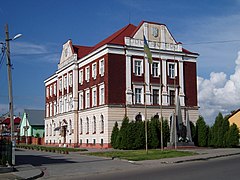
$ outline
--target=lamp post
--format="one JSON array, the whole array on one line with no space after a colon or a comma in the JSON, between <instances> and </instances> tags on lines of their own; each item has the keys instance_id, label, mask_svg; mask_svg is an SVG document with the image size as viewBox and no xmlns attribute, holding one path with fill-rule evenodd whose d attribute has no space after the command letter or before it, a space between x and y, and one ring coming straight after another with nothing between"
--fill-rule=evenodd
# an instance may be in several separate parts
<instances>
[{"instance_id":1,"label":"lamp post","mask_svg":"<svg viewBox=\"0 0 240 180\"><path fill-rule=\"evenodd\" d=\"M17 34L14 38L10 39L9 38L8 25L7 23L5 27L6 39L5 38L6 46L6 56L7 60L8 74L8 85L9 103L9 108L10 120L11 134L12 152L12 165L15 165L15 146L14 129L14 123L13 114L14 116L13 109L13 104L12 87L12 77L11 70L12 66L10 58L10 47L9 42L18 38L22 35L21 34Z\"/></svg>"}]
</instances>

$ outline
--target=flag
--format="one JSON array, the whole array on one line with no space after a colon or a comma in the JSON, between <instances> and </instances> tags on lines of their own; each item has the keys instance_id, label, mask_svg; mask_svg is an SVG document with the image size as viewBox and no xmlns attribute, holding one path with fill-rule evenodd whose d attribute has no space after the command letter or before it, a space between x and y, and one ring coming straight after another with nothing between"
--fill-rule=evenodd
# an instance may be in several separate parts
<instances>
[{"instance_id":1,"label":"flag","mask_svg":"<svg viewBox=\"0 0 240 180\"><path fill-rule=\"evenodd\" d=\"M146 39L144 35L144 52L146 53L148 60L148 61L151 65L152 61L152 54L151 53Z\"/></svg>"}]
</instances>

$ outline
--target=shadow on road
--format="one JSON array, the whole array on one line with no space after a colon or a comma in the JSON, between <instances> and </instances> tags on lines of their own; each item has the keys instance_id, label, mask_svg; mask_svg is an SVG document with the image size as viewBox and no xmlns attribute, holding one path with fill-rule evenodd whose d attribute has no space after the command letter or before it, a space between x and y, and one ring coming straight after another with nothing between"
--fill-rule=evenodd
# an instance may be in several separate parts
<instances>
[{"instance_id":1,"label":"shadow on road","mask_svg":"<svg viewBox=\"0 0 240 180\"><path fill-rule=\"evenodd\" d=\"M30 164L34 166L40 166L44 164L56 164L73 163L77 163L74 161L72 161L60 158L59 159L42 156L30 155L16 155L16 165Z\"/></svg>"}]
</instances>

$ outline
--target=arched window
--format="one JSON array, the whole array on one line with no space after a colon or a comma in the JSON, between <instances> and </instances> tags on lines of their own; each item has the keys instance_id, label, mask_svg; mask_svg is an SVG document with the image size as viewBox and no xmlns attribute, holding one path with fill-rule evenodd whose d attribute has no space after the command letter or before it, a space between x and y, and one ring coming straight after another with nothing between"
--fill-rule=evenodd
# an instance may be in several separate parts
<instances>
[{"instance_id":1,"label":"arched window","mask_svg":"<svg viewBox=\"0 0 240 180\"><path fill-rule=\"evenodd\" d=\"M94 115L93 120L93 134L97 133L96 132L96 117Z\"/></svg>"},{"instance_id":2,"label":"arched window","mask_svg":"<svg viewBox=\"0 0 240 180\"><path fill-rule=\"evenodd\" d=\"M136 115L135 120L138 121L142 121L142 116L140 112L138 112L140 113Z\"/></svg>"},{"instance_id":3,"label":"arched window","mask_svg":"<svg viewBox=\"0 0 240 180\"><path fill-rule=\"evenodd\" d=\"M159 119L159 117L158 112L155 116L154 114L154 119Z\"/></svg>"},{"instance_id":4,"label":"arched window","mask_svg":"<svg viewBox=\"0 0 240 180\"><path fill-rule=\"evenodd\" d=\"M52 124L50 124L49 133L50 136L52 136Z\"/></svg>"},{"instance_id":5,"label":"arched window","mask_svg":"<svg viewBox=\"0 0 240 180\"><path fill-rule=\"evenodd\" d=\"M45 129L46 135L47 137L48 135L48 123L46 126L46 131Z\"/></svg>"},{"instance_id":6,"label":"arched window","mask_svg":"<svg viewBox=\"0 0 240 180\"><path fill-rule=\"evenodd\" d=\"M81 117L80 119L80 123L79 121L80 128L79 131L81 135L83 132L82 119Z\"/></svg>"},{"instance_id":7,"label":"arched window","mask_svg":"<svg viewBox=\"0 0 240 180\"><path fill-rule=\"evenodd\" d=\"M69 134L72 134L72 122L73 121L69 120Z\"/></svg>"},{"instance_id":8,"label":"arched window","mask_svg":"<svg viewBox=\"0 0 240 180\"><path fill-rule=\"evenodd\" d=\"M104 133L104 118L102 114L101 116L101 122L100 120L101 124L101 133Z\"/></svg>"},{"instance_id":9,"label":"arched window","mask_svg":"<svg viewBox=\"0 0 240 180\"><path fill-rule=\"evenodd\" d=\"M56 124L54 122L53 127L53 133L54 137L56 134L55 127L56 129Z\"/></svg>"},{"instance_id":10,"label":"arched window","mask_svg":"<svg viewBox=\"0 0 240 180\"><path fill-rule=\"evenodd\" d=\"M86 121L87 119L86 126L86 134L89 134L89 118L87 116L87 118Z\"/></svg>"}]
</instances>

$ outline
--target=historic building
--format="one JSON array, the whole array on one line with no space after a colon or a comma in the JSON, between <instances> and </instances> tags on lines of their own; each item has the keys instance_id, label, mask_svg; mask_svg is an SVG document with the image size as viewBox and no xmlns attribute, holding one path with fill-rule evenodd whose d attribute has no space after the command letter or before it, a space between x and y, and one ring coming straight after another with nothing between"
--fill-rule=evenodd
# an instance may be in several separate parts
<instances>
[{"instance_id":1,"label":"historic building","mask_svg":"<svg viewBox=\"0 0 240 180\"><path fill-rule=\"evenodd\" d=\"M44 81L46 90L45 143L51 145L65 145L72 146L104 148L110 147L110 141L112 129L116 120L120 126L125 113L131 120L144 120L146 115L147 120L156 115L159 117L162 108L162 113L163 117L169 119L175 108L175 94L179 95L184 118L187 110L191 121L196 121L198 117L196 62L198 55L183 48L181 43L176 41L168 29L166 25L157 23L143 21L137 26L130 24L124 27L94 46L89 47L77 45L73 45L70 39L64 44L60 60L57 71L50 77ZM146 38L151 51L153 61L151 65L147 62L144 50L143 33ZM147 108L146 114L145 107Z\"/></svg>"}]
</instances>

